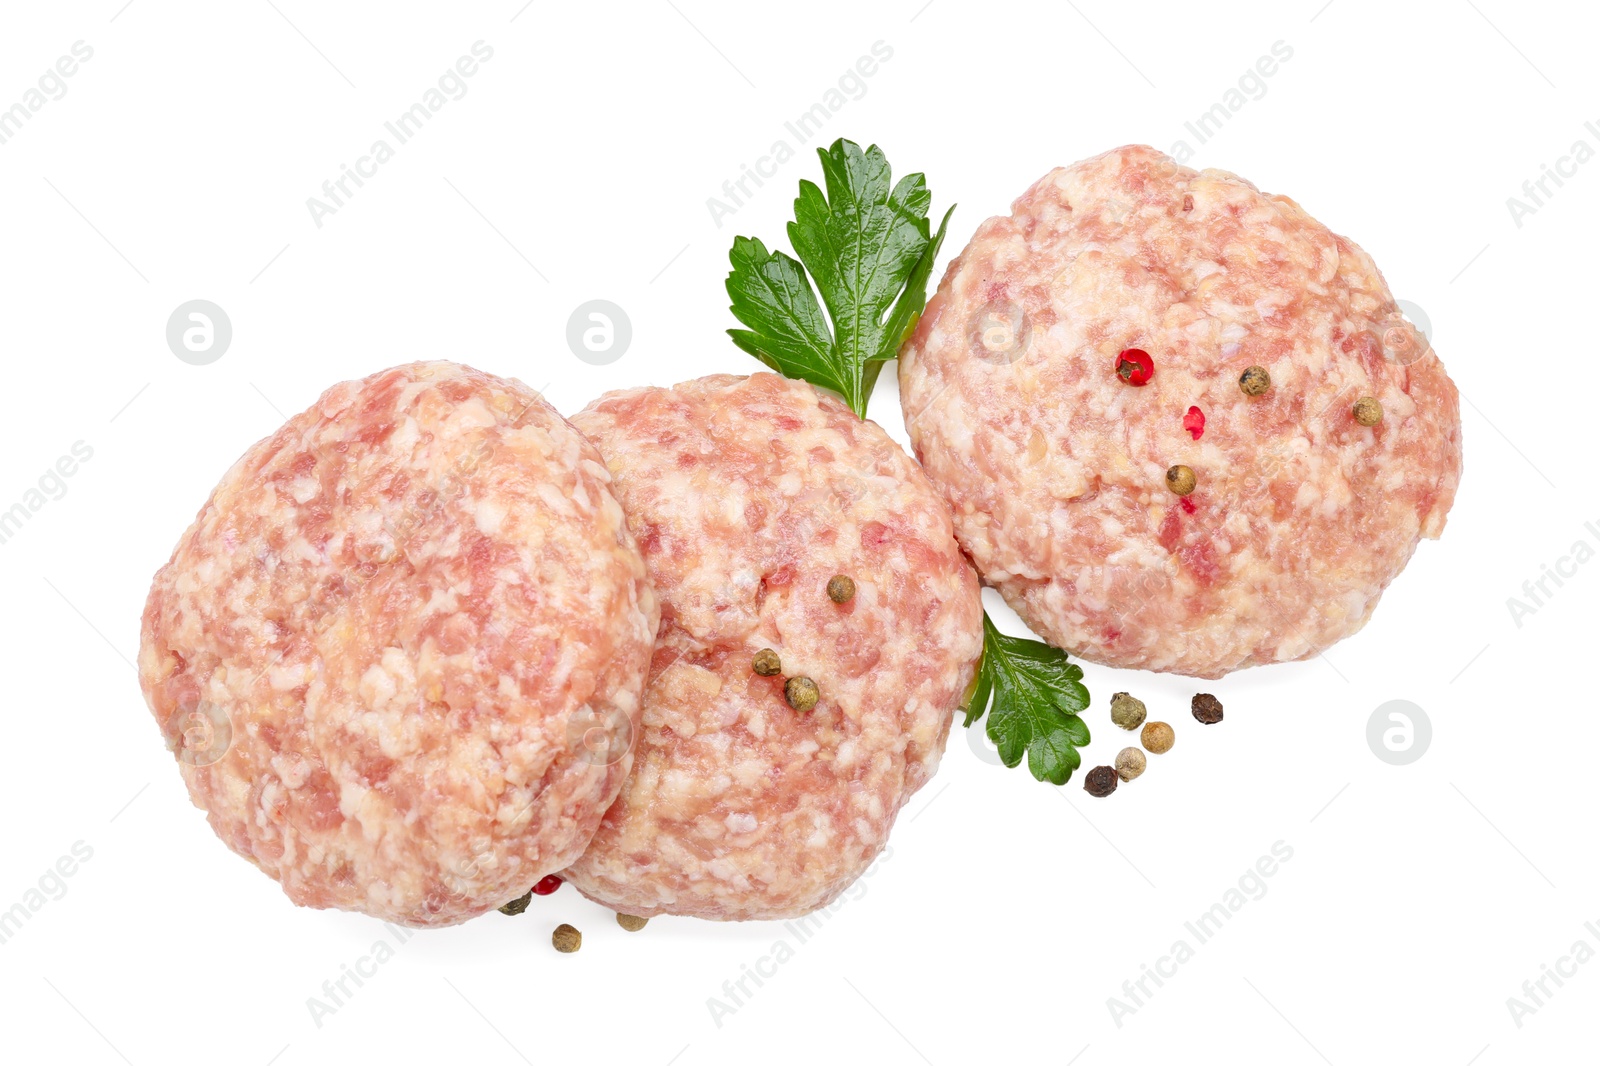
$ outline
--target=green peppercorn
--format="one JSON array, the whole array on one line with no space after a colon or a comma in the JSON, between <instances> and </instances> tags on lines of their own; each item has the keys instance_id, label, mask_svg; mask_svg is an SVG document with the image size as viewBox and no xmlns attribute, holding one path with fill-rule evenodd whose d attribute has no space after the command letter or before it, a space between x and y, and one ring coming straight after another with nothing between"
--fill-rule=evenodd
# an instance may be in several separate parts
<instances>
[{"instance_id":1,"label":"green peppercorn","mask_svg":"<svg viewBox=\"0 0 1600 1066\"><path fill-rule=\"evenodd\" d=\"M1372 427L1378 425L1383 419L1383 409L1377 400L1371 397L1362 397L1353 405L1352 412L1355 421L1363 427Z\"/></svg>"},{"instance_id":2,"label":"green peppercorn","mask_svg":"<svg viewBox=\"0 0 1600 1066\"><path fill-rule=\"evenodd\" d=\"M632 932L643 930L648 922L647 918L619 913L616 916L617 923L625 930Z\"/></svg>"},{"instance_id":3,"label":"green peppercorn","mask_svg":"<svg viewBox=\"0 0 1600 1066\"><path fill-rule=\"evenodd\" d=\"M1197 484L1197 478L1195 472L1190 467L1182 465L1170 467L1166 474L1166 482L1169 489L1175 494L1184 498L1194 492Z\"/></svg>"},{"instance_id":4,"label":"green peppercorn","mask_svg":"<svg viewBox=\"0 0 1600 1066\"><path fill-rule=\"evenodd\" d=\"M577 929L569 924L564 923L557 926L552 935L552 943L556 950L563 953L572 953L578 951L582 942L582 935Z\"/></svg>"},{"instance_id":5,"label":"green peppercorn","mask_svg":"<svg viewBox=\"0 0 1600 1066\"><path fill-rule=\"evenodd\" d=\"M827 585L827 594L832 601L837 604L843 604L850 601L856 593L856 587L853 579L845 575L836 575L830 579Z\"/></svg>"},{"instance_id":6,"label":"green peppercorn","mask_svg":"<svg viewBox=\"0 0 1600 1066\"><path fill-rule=\"evenodd\" d=\"M1124 781L1129 781L1135 779L1145 771L1147 763L1144 753L1137 748L1129 746L1121 750L1116 757L1114 765L1118 776Z\"/></svg>"},{"instance_id":7,"label":"green peppercorn","mask_svg":"<svg viewBox=\"0 0 1600 1066\"><path fill-rule=\"evenodd\" d=\"M785 698L792 708L801 712L809 712L817 705L820 693L814 681L806 677L792 677L785 683Z\"/></svg>"},{"instance_id":8,"label":"green peppercorn","mask_svg":"<svg viewBox=\"0 0 1600 1066\"><path fill-rule=\"evenodd\" d=\"M533 892L531 891L505 904L498 908L501 913L512 916L519 915L525 912L530 904Z\"/></svg>"},{"instance_id":9,"label":"green peppercorn","mask_svg":"<svg viewBox=\"0 0 1600 1066\"><path fill-rule=\"evenodd\" d=\"M1145 725L1141 733L1141 742L1146 750L1155 754L1162 754L1170 751L1175 742L1175 733L1171 726L1164 722L1150 722Z\"/></svg>"},{"instance_id":10,"label":"green peppercorn","mask_svg":"<svg viewBox=\"0 0 1600 1066\"><path fill-rule=\"evenodd\" d=\"M752 669L758 676L777 676L782 669L780 656L772 649L766 648L756 653L752 660Z\"/></svg>"},{"instance_id":11,"label":"green peppercorn","mask_svg":"<svg viewBox=\"0 0 1600 1066\"><path fill-rule=\"evenodd\" d=\"M1113 723L1126 730L1136 729L1145 721L1147 710L1146 705L1140 700L1125 692L1120 692L1112 695L1110 711Z\"/></svg>"},{"instance_id":12,"label":"green peppercorn","mask_svg":"<svg viewBox=\"0 0 1600 1066\"><path fill-rule=\"evenodd\" d=\"M1244 394L1254 397L1265 394L1271 387L1270 375L1266 369L1258 365L1250 367L1244 371L1239 380L1239 385Z\"/></svg>"}]
</instances>

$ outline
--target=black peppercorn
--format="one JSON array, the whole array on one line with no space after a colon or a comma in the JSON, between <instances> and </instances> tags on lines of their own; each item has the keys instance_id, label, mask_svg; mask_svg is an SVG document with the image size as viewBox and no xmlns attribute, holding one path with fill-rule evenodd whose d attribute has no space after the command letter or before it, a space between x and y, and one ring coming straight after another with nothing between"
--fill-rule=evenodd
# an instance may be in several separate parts
<instances>
[{"instance_id":1,"label":"black peppercorn","mask_svg":"<svg viewBox=\"0 0 1600 1066\"><path fill-rule=\"evenodd\" d=\"M1085 786L1085 791L1097 798L1102 798L1109 795L1116 790L1119 782L1119 776L1116 770L1110 766L1097 766L1086 775Z\"/></svg>"},{"instance_id":2,"label":"black peppercorn","mask_svg":"<svg viewBox=\"0 0 1600 1066\"><path fill-rule=\"evenodd\" d=\"M1203 693L1193 696L1191 707L1194 718L1202 724L1214 724L1223 720L1224 714L1223 706L1214 695Z\"/></svg>"}]
</instances>

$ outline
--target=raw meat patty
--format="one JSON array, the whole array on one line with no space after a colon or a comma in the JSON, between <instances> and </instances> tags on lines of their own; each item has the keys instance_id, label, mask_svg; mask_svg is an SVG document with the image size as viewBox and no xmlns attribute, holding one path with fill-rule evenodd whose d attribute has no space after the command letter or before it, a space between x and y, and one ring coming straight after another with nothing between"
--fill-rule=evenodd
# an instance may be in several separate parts
<instances>
[{"instance_id":1,"label":"raw meat patty","mask_svg":"<svg viewBox=\"0 0 1600 1066\"><path fill-rule=\"evenodd\" d=\"M418 927L458 923L513 899L581 853L624 778L659 611L598 452L538 395L522 385L452 363L410 364L336 386L232 466L154 581L143 619L139 668L146 698L176 752L192 798L227 845L278 881L296 904L347 909Z\"/></svg>"},{"instance_id":2,"label":"raw meat patty","mask_svg":"<svg viewBox=\"0 0 1600 1066\"><path fill-rule=\"evenodd\" d=\"M1241 667L1306 658L1360 629L1421 538L1439 537L1462 471L1458 393L1426 341L1400 314L1373 261L1351 241L1331 233L1285 196L1267 196L1232 173L1188 170L1150 147L1124 147L1046 175L1015 202L1011 216L988 219L950 267L899 361L900 394L915 452L952 507L957 537L983 577L1046 639L1089 660L1215 678ZM1143 388L1124 383L1115 370L1120 352L1131 347L1150 353L1155 375ZM1175 464L1193 468L1199 487L1185 499L1168 490L1164 474ZM1271 390L1255 398L1241 392L1239 377L1253 364L1270 371ZM1353 402L1369 395L1382 403L1383 423L1367 429L1352 418ZM1184 425L1191 406L1206 420L1199 440Z\"/></svg>"},{"instance_id":3,"label":"raw meat patty","mask_svg":"<svg viewBox=\"0 0 1600 1066\"><path fill-rule=\"evenodd\" d=\"M619 911L642 916L673 913L723 921L800 916L833 900L880 852L899 808L936 770L954 711L973 679L981 645L981 611L977 578L954 542L948 511L912 460L877 426L805 383L760 372L750 377L714 376L678 385L607 394L573 419L602 452L662 603L662 624L644 696L643 730L632 773L586 852L565 875L585 895ZM784 697L785 676L757 676L751 658L765 647L780 653L784 675L810 677L821 699L809 714L791 709ZM855 597L840 606L825 591L831 577L843 574L855 581Z\"/></svg>"}]
</instances>

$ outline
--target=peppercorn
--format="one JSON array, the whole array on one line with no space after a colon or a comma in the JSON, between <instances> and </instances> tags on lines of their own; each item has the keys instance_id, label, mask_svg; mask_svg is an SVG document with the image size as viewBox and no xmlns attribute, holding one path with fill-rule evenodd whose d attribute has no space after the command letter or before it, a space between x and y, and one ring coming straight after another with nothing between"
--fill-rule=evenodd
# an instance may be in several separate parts
<instances>
[{"instance_id":1,"label":"peppercorn","mask_svg":"<svg viewBox=\"0 0 1600 1066\"><path fill-rule=\"evenodd\" d=\"M1186 497L1196 490L1197 480L1195 472L1190 467L1183 465L1178 465L1170 468L1166 473L1166 482L1168 487L1172 492L1181 497Z\"/></svg>"},{"instance_id":2,"label":"peppercorn","mask_svg":"<svg viewBox=\"0 0 1600 1066\"><path fill-rule=\"evenodd\" d=\"M1145 755L1138 748L1130 746L1122 749L1115 758L1115 768L1118 775L1123 781L1129 781L1141 775L1145 770L1147 765Z\"/></svg>"},{"instance_id":3,"label":"peppercorn","mask_svg":"<svg viewBox=\"0 0 1600 1066\"><path fill-rule=\"evenodd\" d=\"M782 669L780 656L772 649L768 648L757 652L752 659L752 671L761 676L774 676L780 674Z\"/></svg>"},{"instance_id":4,"label":"peppercorn","mask_svg":"<svg viewBox=\"0 0 1600 1066\"><path fill-rule=\"evenodd\" d=\"M817 705L819 698L819 690L814 681L806 677L792 677L785 683L785 697L790 706L797 711L808 712Z\"/></svg>"},{"instance_id":5,"label":"peppercorn","mask_svg":"<svg viewBox=\"0 0 1600 1066\"><path fill-rule=\"evenodd\" d=\"M558 890L563 881L559 875L551 874L542 878L532 889L533 893L542 896L547 896Z\"/></svg>"},{"instance_id":6,"label":"peppercorn","mask_svg":"<svg viewBox=\"0 0 1600 1066\"><path fill-rule=\"evenodd\" d=\"M556 950L563 953L572 953L578 951L582 942L582 936L579 930L569 924L564 923L557 926L552 935L552 943Z\"/></svg>"},{"instance_id":7,"label":"peppercorn","mask_svg":"<svg viewBox=\"0 0 1600 1066\"><path fill-rule=\"evenodd\" d=\"M843 604L848 602L855 596L856 588L854 581L846 575L834 575L827 584L827 594L832 601L837 604Z\"/></svg>"},{"instance_id":8,"label":"peppercorn","mask_svg":"<svg viewBox=\"0 0 1600 1066\"><path fill-rule=\"evenodd\" d=\"M1171 726L1164 722L1148 722L1143 728L1141 735L1141 742L1146 750L1155 754L1163 754L1170 750L1175 742L1175 735Z\"/></svg>"},{"instance_id":9,"label":"peppercorn","mask_svg":"<svg viewBox=\"0 0 1600 1066\"><path fill-rule=\"evenodd\" d=\"M648 921L647 918L618 913L616 919L619 926L630 932L636 932L644 929Z\"/></svg>"},{"instance_id":10,"label":"peppercorn","mask_svg":"<svg viewBox=\"0 0 1600 1066\"><path fill-rule=\"evenodd\" d=\"M1145 721L1147 710L1146 705L1140 700L1125 692L1120 692L1113 695L1110 708L1111 718L1114 724L1126 730L1136 729Z\"/></svg>"},{"instance_id":11,"label":"peppercorn","mask_svg":"<svg viewBox=\"0 0 1600 1066\"><path fill-rule=\"evenodd\" d=\"M1097 798L1102 798L1108 796L1116 790L1119 780L1117 772L1111 766L1097 766L1086 775L1085 786L1085 791Z\"/></svg>"},{"instance_id":12,"label":"peppercorn","mask_svg":"<svg viewBox=\"0 0 1600 1066\"><path fill-rule=\"evenodd\" d=\"M1141 387L1147 384L1153 375L1154 367L1153 359L1146 351L1136 348L1131 348L1120 351L1115 366L1115 371L1119 378L1129 385Z\"/></svg>"},{"instance_id":13,"label":"peppercorn","mask_svg":"<svg viewBox=\"0 0 1600 1066\"><path fill-rule=\"evenodd\" d=\"M1265 394L1271 387L1270 375L1266 369L1258 365L1247 368L1240 377L1239 384L1243 393L1253 397Z\"/></svg>"},{"instance_id":14,"label":"peppercorn","mask_svg":"<svg viewBox=\"0 0 1600 1066\"><path fill-rule=\"evenodd\" d=\"M1223 720L1224 714L1223 704L1213 695L1202 693L1194 696L1191 704L1192 714L1197 721L1203 724L1214 724Z\"/></svg>"},{"instance_id":15,"label":"peppercorn","mask_svg":"<svg viewBox=\"0 0 1600 1066\"><path fill-rule=\"evenodd\" d=\"M1377 400L1371 397L1364 397L1356 401L1352 409L1352 413L1356 422L1365 427L1372 427L1378 425L1383 419L1383 409Z\"/></svg>"},{"instance_id":16,"label":"peppercorn","mask_svg":"<svg viewBox=\"0 0 1600 1066\"><path fill-rule=\"evenodd\" d=\"M529 892L505 904L498 908L501 913L512 916L523 914L530 904L533 894L531 890Z\"/></svg>"}]
</instances>

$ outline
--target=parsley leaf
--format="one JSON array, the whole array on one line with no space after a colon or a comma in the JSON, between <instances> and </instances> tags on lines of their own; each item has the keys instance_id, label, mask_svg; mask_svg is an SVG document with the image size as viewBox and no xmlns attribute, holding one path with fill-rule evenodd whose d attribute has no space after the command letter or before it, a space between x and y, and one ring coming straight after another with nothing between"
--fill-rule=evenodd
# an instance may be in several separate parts
<instances>
[{"instance_id":1,"label":"parsley leaf","mask_svg":"<svg viewBox=\"0 0 1600 1066\"><path fill-rule=\"evenodd\" d=\"M915 327L926 301L927 284L953 208L946 213L936 234L930 234L931 196L922 173L909 174L891 187L891 170L883 152L875 144L863 152L857 144L841 138L828 149L819 149L826 191L803 179L788 234L798 260L753 238L736 237L730 252L731 269L726 286L734 316L747 328L727 331L737 346L778 372L838 392L859 417L865 417L867 401L885 362L894 358Z\"/></svg>"},{"instance_id":2,"label":"parsley leaf","mask_svg":"<svg viewBox=\"0 0 1600 1066\"><path fill-rule=\"evenodd\" d=\"M927 301L927 286L954 207L946 212L936 232L930 232L931 195L921 173L910 174L891 186L891 170L882 150L841 139L819 151L826 190L803 179L787 233L798 259L749 237L735 237L730 253L732 269L725 281L733 315L747 328L727 331L737 346L779 373L839 393L858 416L865 419L867 403L880 372L914 330ZM1061 786L1082 763L1078 750L1090 742L1089 730L1078 714L1090 705L1080 666L1069 663L1066 653L1041 642L1002 635L984 613L984 657L965 709L969 728L988 711L987 731L1006 766L1017 767L1026 751L1033 777Z\"/></svg>"},{"instance_id":3,"label":"parsley leaf","mask_svg":"<svg viewBox=\"0 0 1600 1066\"><path fill-rule=\"evenodd\" d=\"M1082 668L1069 662L1066 653L1042 642L1001 634L985 613L983 618L984 650L976 684L966 706L966 726L970 727L988 710L987 732L1007 768L1017 766L1026 750L1029 770L1037 780L1063 785L1081 764L1079 750L1090 742L1090 731L1078 714L1090 705L1089 693L1082 683Z\"/></svg>"}]
</instances>

